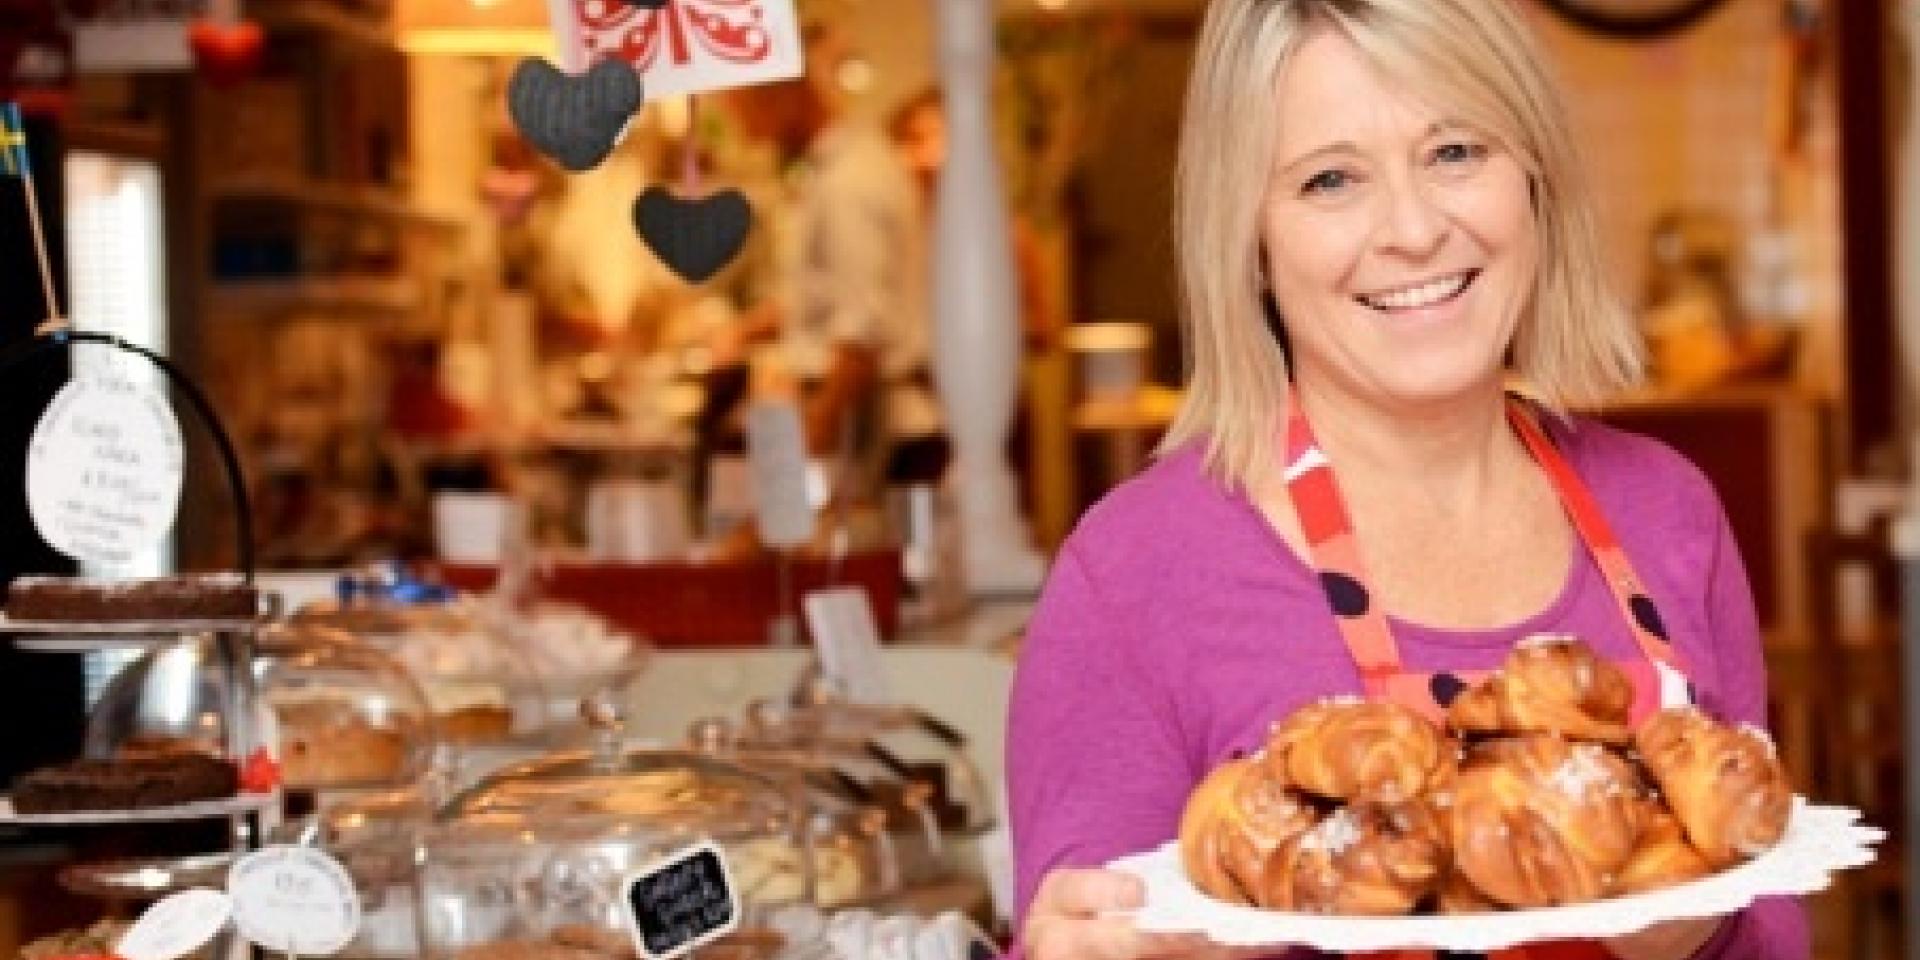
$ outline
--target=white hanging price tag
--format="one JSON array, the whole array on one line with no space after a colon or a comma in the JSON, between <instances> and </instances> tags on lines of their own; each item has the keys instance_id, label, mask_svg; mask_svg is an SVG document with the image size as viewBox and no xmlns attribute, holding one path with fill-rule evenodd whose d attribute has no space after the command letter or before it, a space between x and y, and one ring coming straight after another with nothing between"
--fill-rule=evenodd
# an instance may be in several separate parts
<instances>
[{"instance_id":1,"label":"white hanging price tag","mask_svg":"<svg viewBox=\"0 0 1920 960\"><path fill-rule=\"evenodd\" d=\"M891 705L893 701L882 657L879 632L868 596L862 588L840 587L808 593L804 599L805 614L823 674L833 688L849 702L880 706Z\"/></svg>"},{"instance_id":2,"label":"white hanging price tag","mask_svg":"<svg viewBox=\"0 0 1920 960\"><path fill-rule=\"evenodd\" d=\"M232 903L227 894L215 890L193 889L173 894L153 904L121 938L114 952L125 960L178 960L203 946L223 929L232 913Z\"/></svg>"},{"instance_id":3,"label":"white hanging price tag","mask_svg":"<svg viewBox=\"0 0 1920 960\"><path fill-rule=\"evenodd\" d=\"M181 492L184 463L180 427L165 396L152 386L109 376L87 376L71 381L58 392L38 422L28 449L26 484L30 516L43 537L64 555L109 567L129 567L139 553L159 543L173 525Z\"/></svg>"},{"instance_id":4,"label":"white hanging price tag","mask_svg":"<svg viewBox=\"0 0 1920 960\"><path fill-rule=\"evenodd\" d=\"M808 465L805 434L797 408L790 404L760 404L749 410L747 422L748 447L760 540L777 549L791 549L806 544L814 535L814 513L807 494Z\"/></svg>"},{"instance_id":5,"label":"white hanging price tag","mask_svg":"<svg viewBox=\"0 0 1920 960\"><path fill-rule=\"evenodd\" d=\"M329 956L345 948L358 931L362 910L353 882L342 865L324 852L310 847L272 846L237 860L228 875L228 893L232 897L235 924L243 938L267 950L298 956Z\"/></svg>"}]
</instances>

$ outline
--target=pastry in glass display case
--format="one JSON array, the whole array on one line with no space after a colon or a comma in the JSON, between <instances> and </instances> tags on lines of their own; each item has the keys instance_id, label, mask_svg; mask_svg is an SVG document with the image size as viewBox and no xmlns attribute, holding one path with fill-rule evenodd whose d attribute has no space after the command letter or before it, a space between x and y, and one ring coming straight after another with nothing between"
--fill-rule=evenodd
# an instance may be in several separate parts
<instances>
[{"instance_id":1,"label":"pastry in glass display case","mask_svg":"<svg viewBox=\"0 0 1920 960\"><path fill-rule=\"evenodd\" d=\"M621 883L631 872L699 841L710 841L722 849L741 902L743 926L752 931L780 907L812 903L819 884L856 888L860 857L821 858L807 841L811 820L803 788L790 769L774 765L759 767L693 751L620 749L616 737L604 737L593 751L556 754L497 772L447 803L422 843L416 875L425 957L470 959L525 957L555 960L603 960L634 955L621 904ZM744 960L784 956L802 945L738 934L701 952L735 948Z\"/></svg>"},{"instance_id":2,"label":"pastry in glass display case","mask_svg":"<svg viewBox=\"0 0 1920 960\"><path fill-rule=\"evenodd\" d=\"M306 605L295 616L296 621L334 626L392 654L414 673L429 695L444 741L469 745L496 745L538 737L549 741L576 733L577 705L582 698L622 690L636 678L647 662L648 645L593 612L575 604L525 597L504 588L484 595L462 595L442 585L414 580L402 569L344 578L337 585L338 598Z\"/></svg>"},{"instance_id":3,"label":"pastry in glass display case","mask_svg":"<svg viewBox=\"0 0 1920 960\"><path fill-rule=\"evenodd\" d=\"M414 677L426 698L440 740L461 744L495 744L537 728L544 709L544 690L531 659L488 624L475 603L451 599L412 603L376 596L359 596L352 601L311 604L294 615L295 624L330 627L352 635L357 640L392 657Z\"/></svg>"},{"instance_id":4,"label":"pastry in glass display case","mask_svg":"<svg viewBox=\"0 0 1920 960\"><path fill-rule=\"evenodd\" d=\"M233 762L186 750L175 755L104 759L82 759L32 771L15 780L11 795L14 810L23 814L40 814L145 809L234 796L239 786L238 772Z\"/></svg>"},{"instance_id":5,"label":"pastry in glass display case","mask_svg":"<svg viewBox=\"0 0 1920 960\"><path fill-rule=\"evenodd\" d=\"M283 781L290 787L311 789L399 787L417 781L427 770L433 751L432 727L425 695L409 673L392 658L338 630L309 624L271 626L259 634L254 669L259 696L273 714Z\"/></svg>"},{"instance_id":6,"label":"pastry in glass display case","mask_svg":"<svg viewBox=\"0 0 1920 960\"><path fill-rule=\"evenodd\" d=\"M253 748L251 725L238 717L252 701L230 666L232 653L213 635L204 633L150 648L108 684L90 715L81 756L73 761L34 770L15 780L10 798L15 812L28 815L138 811L234 797L241 787L242 771L237 761Z\"/></svg>"}]
</instances>

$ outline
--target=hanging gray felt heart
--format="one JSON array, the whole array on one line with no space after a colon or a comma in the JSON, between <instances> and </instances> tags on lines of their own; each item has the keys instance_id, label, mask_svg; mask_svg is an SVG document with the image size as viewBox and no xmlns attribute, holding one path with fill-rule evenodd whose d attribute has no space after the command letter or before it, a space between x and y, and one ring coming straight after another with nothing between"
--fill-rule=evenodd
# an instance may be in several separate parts
<instances>
[{"instance_id":1,"label":"hanging gray felt heart","mask_svg":"<svg viewBox=\"0 0 1920 960\"><path fill-rule=\"evenodd\" d=\"M657 10L663 7L667 4L668 0L625 0L629 5L644 9Z\"/></svg>"},{"instance_id":2,"label":"hanging gray felt heart","mask_svg":"<svg viewBox=\"0 0 1920 960\"><path fill-rule=\"evenodd\" d=\"M572 172L582 172L598 166L613 149L626 125L644 101L640 77L630 64L620 59L602 60L581 76L567 75L541 59L526 59L516 67L508 85L509 114L522 135L538 149Z\"/></svg>"},{"instance_id":3,"label":"hanging gray felt heart","mask_svg":"<svg viewBox=\"0 0 1920 960\"><path fill-rule=\"evenodd\" d=\"M732 261L743 247L753 220L747 199L738 189L727 189L701 199L685 199L674 195L661 185L650 186L635 202L634 219L638 235L663 263L690 284L704 283Z\"/></svg>"}]
</instances>

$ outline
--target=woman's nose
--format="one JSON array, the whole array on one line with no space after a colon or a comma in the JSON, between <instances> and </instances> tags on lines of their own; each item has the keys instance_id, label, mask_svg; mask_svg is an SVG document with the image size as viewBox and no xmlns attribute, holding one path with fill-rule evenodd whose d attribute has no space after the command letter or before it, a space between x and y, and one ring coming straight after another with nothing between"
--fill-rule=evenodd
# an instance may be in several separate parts
<instances>
[{"instance_id":1,"label":"woman's nose","mask_svg":"<svg viewBox=\"0 0 1920 960\"><path fill-rule=\"evenodd\" d=\"M1385 249L1415 259L1420 259L1437 252L1446 235L1448 222L1444 213L1433 201L1421 183L1412 178L1398 178L1398 182L1391 182L1383 193L1383 210L1377 232L1380 245Z\"/></svg>"}]
</instances>

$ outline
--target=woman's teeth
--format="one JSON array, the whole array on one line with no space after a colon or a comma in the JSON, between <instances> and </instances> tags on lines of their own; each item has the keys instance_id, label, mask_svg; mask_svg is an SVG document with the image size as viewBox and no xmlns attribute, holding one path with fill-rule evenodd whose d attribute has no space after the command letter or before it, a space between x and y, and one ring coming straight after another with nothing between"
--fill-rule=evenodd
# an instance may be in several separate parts
<instances>
[{"instance_id":1,"label":"woman's teeth","mask_svg":"<svg viewBox=\"0 0 1920 960\"><path fill-rule=\"evenodd\" d=\"M1474 275L1470 271L1417 286L1381 294L1363 295L1358 298L1363 303L1376 309L1398 310L1415 309L1430 306L1449 300L1464 290Z\"/></svg>"}]
</instances>

